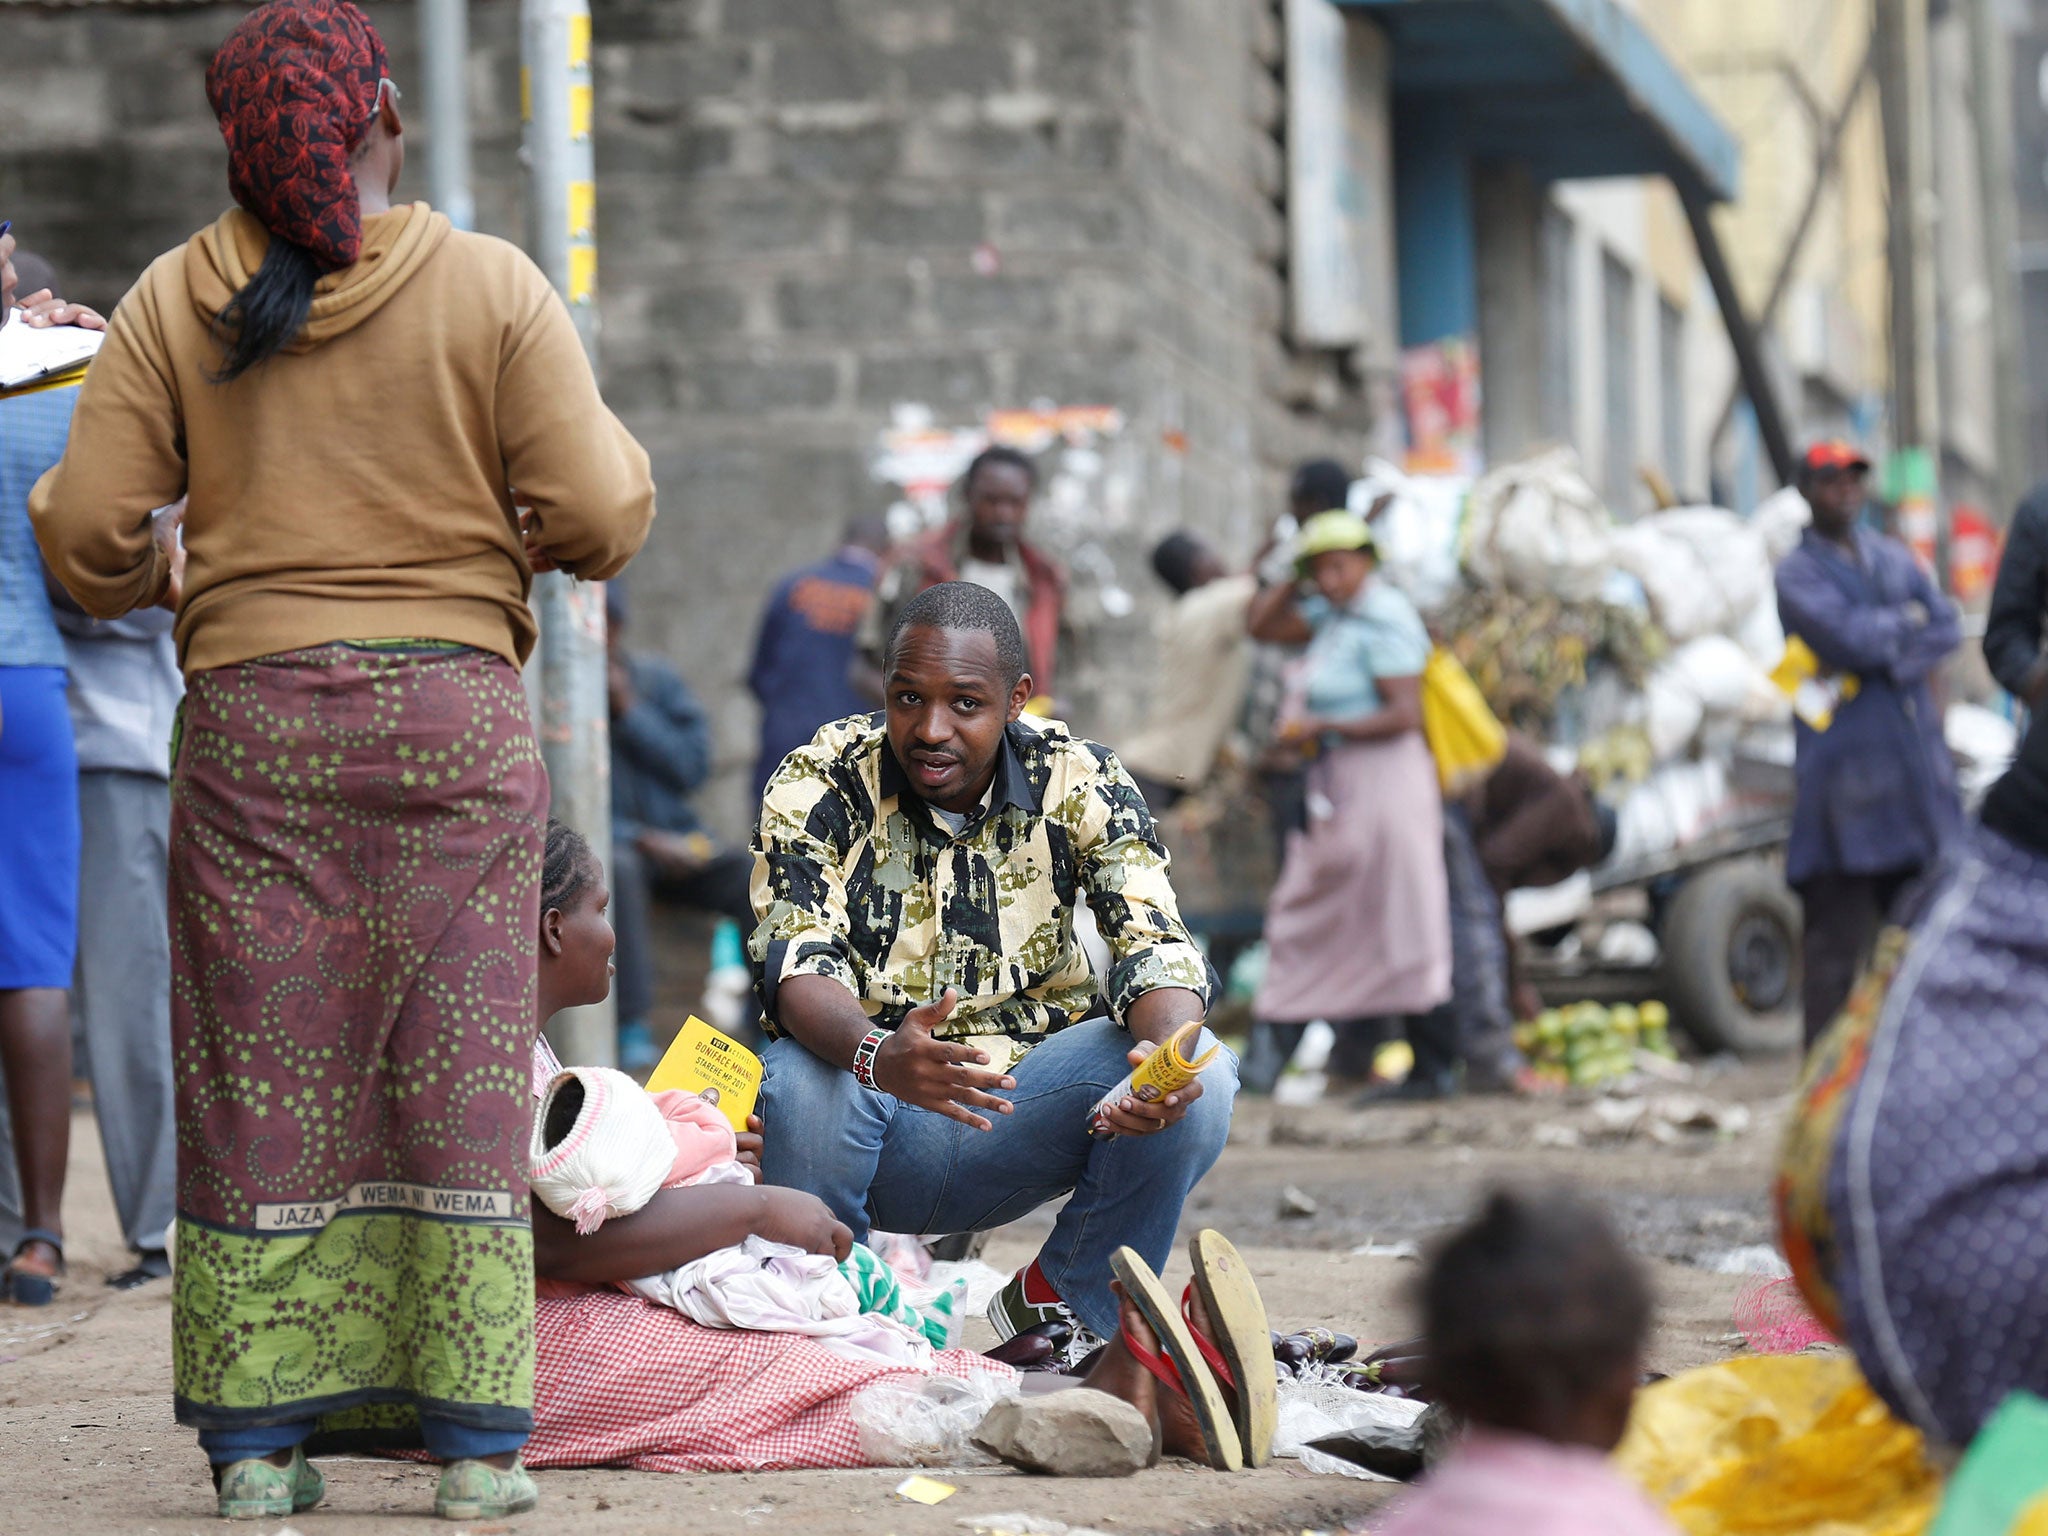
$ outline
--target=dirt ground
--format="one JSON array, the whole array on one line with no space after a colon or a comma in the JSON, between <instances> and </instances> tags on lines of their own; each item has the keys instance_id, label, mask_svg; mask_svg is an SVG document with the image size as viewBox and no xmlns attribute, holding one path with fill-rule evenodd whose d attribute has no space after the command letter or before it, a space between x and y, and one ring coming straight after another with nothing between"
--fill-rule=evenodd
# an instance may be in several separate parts
<instances>
[{"instance_id":1,"label":"dirt ground","mask_svg":"<svg viewBox=\"0 0 2048 1536\"><path fill-rule=\"evenodd\" d=\"M1401 1295L1417 1264L1401 1255L1458 1219L1488 1185L1503 1180L1565 1184L1605 1203L1655 1269L1662 1305L1650 1365L1668 1373L1739 1349L1730 1314L1743 1277L1710 1267L1769 1239L1764 1188L1794 1070L1787 1062L1699 1072L1689 1084L1658 1085L1629 1098L1534 1104L1489 1100L1356 1111L1339 1102L1289 1110L1247 1100L1224 1158L1196 1192L1185 1225L1221 1228L1245 1248L1279 1327L1322 1321L1376 1343L1412 1332ZM168 1282L120 1295L104 1289L104 1276L126 1266L88 1112L76 1118L66 1217L72 1237L72 1278L53 1309L0 1309L0 1529L62 1536L215 1531L208 1481L191 1435L171 1419ZM616 1471L542 1472L539 1510L477 1531L615 1533L686 1529L703 1536L819 1530L838 1536L963 1536L984 1517L1018 1512L1122 1536L1151 1532L1285 1533L1369 1529L1388 1487L1307 1473L1286 1460L1262 1472L1229 1478L1173 1463L1124 1482L1060 1481L979 1469L944 1474L959 1493L929 1509L891 1496L902 1471L675 1476ZM429 1520L433 1472L423 1467L360 1459L327 1459L328 1503L291 1522L305 1536L389 1536L451 1528ZM1050 1220L1043 1213L997 1235L986 1257L1001 1268L1027 1260ZM1282 1215L1289 1191L1313 1215ZM1177 1290L1186 1267L1183 1258L1166 1277Z\"/></svg>"}]
</instances>

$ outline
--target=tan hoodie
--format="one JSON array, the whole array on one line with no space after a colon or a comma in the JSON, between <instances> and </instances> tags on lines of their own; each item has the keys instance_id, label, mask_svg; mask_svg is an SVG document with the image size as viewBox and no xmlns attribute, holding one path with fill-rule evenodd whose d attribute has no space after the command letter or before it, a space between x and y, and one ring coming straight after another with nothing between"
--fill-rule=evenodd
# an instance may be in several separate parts
<instances>
[{"instance_id":1,"label":"tan hoodie","mask_svg":"<svg viewBox=\"0 0 2048 1536\"><path fill-rule=\"evenodd\" d=\"M216 316L261 264L269 236L239 209L154 262L121 303L81 390L64 459L33 490L30 510L47 564L87 611L108 618L160 600L169 572L152 539L150 512L186 495L187 570L175 637L187 673L335 640L413 637L463 642L523 663L537 635L526 597L531 582L508 486L533 508L544 547L563 568L596 580L616 574L644 542L655 502L647 455L604 405L567 311L541 273L519 249L495 238L455 231L444 216L419 203L366 218L361 259L320 281L307 325L288 350L226 384L212 382L224 355L211 330Z\"/></svg>"}]
</instances>

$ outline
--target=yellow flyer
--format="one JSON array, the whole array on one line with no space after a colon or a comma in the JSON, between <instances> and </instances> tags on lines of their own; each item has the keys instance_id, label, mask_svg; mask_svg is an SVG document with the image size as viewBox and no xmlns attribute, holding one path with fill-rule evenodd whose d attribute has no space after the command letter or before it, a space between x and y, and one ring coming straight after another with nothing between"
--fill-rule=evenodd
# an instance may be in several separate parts
<instances>
[{"instance_id":1,"label":"yellow flyer","mask_svg":"<svg viewBox=\"0 0 2048 1536\"><path fill-rule=\"evenodd\" d=\"M650 1092L679 1089L697 1093L717 1107L736 1131L745 1131L748 1116L753 1113L763 1075L762 1062L751 1050L692 1014L677 1035L645 1084Z\"/></svg>"}]
</instances>

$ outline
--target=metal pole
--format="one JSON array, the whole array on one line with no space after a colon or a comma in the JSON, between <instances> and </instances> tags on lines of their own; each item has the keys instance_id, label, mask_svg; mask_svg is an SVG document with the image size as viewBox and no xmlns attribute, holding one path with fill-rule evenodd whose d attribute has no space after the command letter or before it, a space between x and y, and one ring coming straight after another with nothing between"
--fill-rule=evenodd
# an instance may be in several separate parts
<instances>
[{"instance_id":1,"label":"metal pole","mask_svg":"<svg viewBox=\"0 0 2048 1536\"><path fill-rule=\"evenodd\" d=\"M420 0L419 25L422 83L426 115L428 200L460 229L474 229L467 85L468 41L467 0Z\"/></svg>"},{"instance_id":2,"label":"metal pole","mask_svg":"<svg viewBox=\"0 0 2048 1536\"><path fill-rule=\"evenodd\" d=\"M1726 255L1712 222L1710 206L1705 192L1690 175L1674 172L1671 178L1692 232L1701 266L1710 283L1734 352L1741 387L1751 404L1765 448L1780 484L1790 484L1796 475L1793 448L1755 326L1744 311Z\"/></svg>"},{"instance_id":3,"label":"metal pole","mask_svg":"<svg viewBox=\"0 0 2048 1536\"><path fill-rule=\"evenodd\" d=\"M562 295L594 365L597 347L596 268L590 13L584 0L522 0L522 89L531 253ZM538 730L552 785L552 814L580 830L609 867L611 862L610 781L605 609L602 583L578 583L563 573L548 573L535 578L532 602L540 625ZM562 1013L549 1030L562 1059L581 1065L612 1065L616 1059L615 1011L611 1000Z\"/></svg>"},{"instance_id":4,"label":"metal pole","mask_svg":"<svg viewBox=\"0 0 2048 1536\"><path fill-rule=\"evenodd\" d=\"M1878 54L1880 98L1889 200L1888 247L1895 446L1937 449L1940 434L1938 381L1935 363L1935 316L1931 123L1928 119L1929 92L1926 0L1875 0L1873 42Z\"/></svg>"},{"instance_id":5,"label":"metal pole","mask_svg":"<svg viewBox=\"0 0 2048 1536\"><path fill-rule=\"evenodd\" d=\"M1998 520L2007 519L2030 480L2026 435L2020 309L2015 264L2015 194L2012 141L2013 120L2009 77L2011 40L1997 6L1986 0L1966 7L1971 33L1973 122L1984 223L1984 275L1990 294L1996 419Z\"/></svg>"},{"instance_id":6,"label":"metal pole","mask_svg":"<svg viewBox=\"0 0 2048 1536\"><path fill-rule=\"evenodd\" d=\"M1874 49L1866 48L1864 59L1835 113L1827 122L1815 156L1813 172L1804 202L1779 258L1768 295L1753 322L1760 334L1771 331L1790 286L1806 241L1815 221L1825 192L1834 179L1844 135L1857 104L1874 75ZM1718 445L1729 429L1742 394L1740 379L1732 386L1710 436L1709 444Z\"/></svg>"}]
</instances>

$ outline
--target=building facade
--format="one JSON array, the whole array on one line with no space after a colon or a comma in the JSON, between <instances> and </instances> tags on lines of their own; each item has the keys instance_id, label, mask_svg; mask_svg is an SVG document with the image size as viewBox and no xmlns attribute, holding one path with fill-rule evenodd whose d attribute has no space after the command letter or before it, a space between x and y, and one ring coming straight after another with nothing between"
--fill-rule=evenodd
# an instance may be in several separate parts
<instances>
[{"instance_id":1,"label":"building facade","mask_svg":"<svg viewBox=\"0 0 2048 1536\"><path fill-rule=\"evenodd\" d=\"M1045 473L1036 533L1074 569L1078 633L1061 705L1081 728L1110 737L1143 706L1152 541L1185 524L1246 556L1280 506L1287 467L1306 455L1407 454L1414 463L1467 469L1566 439L1619 510L1650 505L1646 467L1677 495L1751 501L1774 482L1734 387L1734 359L1674 186L1710 201L1746 307L1757 310L1805 202L1814 148L1860 66L1868 17L1819 0L951 0L593 0L601 373L608 397L653 453L662 501L654 537L632 574L637 644L667 652L716 706L724 781L717 819L737 834L753 713L739 686L758 599L780 569L828 550L849 515L886 511L904 533L947 514L949 478L989 435L1031 448ZM203 96L203 67L241 5L0 3L0 206L84 300L111 305L148 260L215 216L226 202L223 154ZM1764 345L1794 428L1882 437L1886 350L1882 147L1864 90ZM472 0L469 69L477 226L522 237L516 0ZM373 2L402 86L419 79L414 6Z\"/></svg>"}]
</instances>

